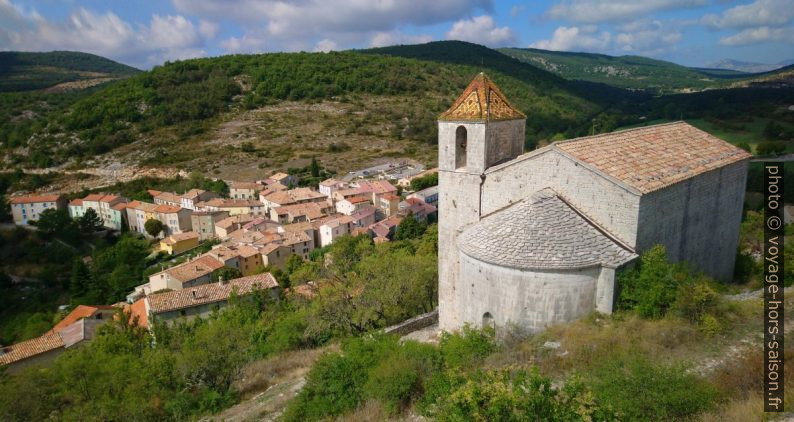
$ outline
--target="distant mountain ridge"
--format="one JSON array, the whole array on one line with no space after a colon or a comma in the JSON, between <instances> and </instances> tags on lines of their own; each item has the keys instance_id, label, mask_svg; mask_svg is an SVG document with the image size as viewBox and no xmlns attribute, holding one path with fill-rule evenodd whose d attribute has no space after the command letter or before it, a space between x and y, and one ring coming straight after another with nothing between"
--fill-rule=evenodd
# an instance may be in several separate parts
<instances>
[{"instance_id":1,"label":"distant mountain ridge","mask_svg":"<svg viewBox=\"0 0 794 422\"><path fill-rule=\"evenodd\" d=\"M131 76L140 72L140 70L103 57L87 53L67 51L37 52L10 52L0 52L0 92L37 90L42 89L69 90L80 89L110 80Z\"/></svg>"},{"instance_id":2,"label":"distant mountain ridge","mask_svg":"<svg viewBox=\"0 0 794 422\"><path fill-rule=\"evenodd\" d=\"M588 81L606 84L621 88L651 90L661 93L683 93L708 89L729 87L739 79L749 83L753 79L761 76L770 77L768 70L749 73L736 69L728 68L729 62L713 64L706 68L693 68L666 61L639 56L611 56L602 54L556 51L528 48L501 48L500 52L544 70L554 73L566 79ZM789 61L774 65L774 71L781 70Z\"/></svg>"},{"instance_id":3,"label":"distant mountain ridge","mask_svg":"<svg viewBox=\"0 0 794 422\"><path fill-rule=\"evenodd\" d=\"M706 68L731 70L748 73L759 73L772 71L794 64L794 59L785 60L774 64L767 64L741 61L730 59L724 59L717 62L711 63L706 66Z\"/></svg>"}]
</instances>

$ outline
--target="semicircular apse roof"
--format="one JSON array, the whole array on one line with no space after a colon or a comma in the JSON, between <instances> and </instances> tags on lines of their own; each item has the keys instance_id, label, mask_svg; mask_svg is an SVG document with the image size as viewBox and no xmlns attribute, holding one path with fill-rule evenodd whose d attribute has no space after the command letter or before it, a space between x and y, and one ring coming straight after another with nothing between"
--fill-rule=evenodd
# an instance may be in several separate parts
<instances>
[{"instance_id":1,"label":"semicircular apse roof","mask_svg":"<svg viewBox=\"0 0 794 422\"><path fill-rule=\"evenodd\" d=\"M634 253L612 239L577 212L551 189L542 189L524 200L493 214L466 228L457 240L459 250L472 258L495 265L528 270L553 270L583 268L599 265L618 266L636 257Z\"/></svg>"}]
</instances>

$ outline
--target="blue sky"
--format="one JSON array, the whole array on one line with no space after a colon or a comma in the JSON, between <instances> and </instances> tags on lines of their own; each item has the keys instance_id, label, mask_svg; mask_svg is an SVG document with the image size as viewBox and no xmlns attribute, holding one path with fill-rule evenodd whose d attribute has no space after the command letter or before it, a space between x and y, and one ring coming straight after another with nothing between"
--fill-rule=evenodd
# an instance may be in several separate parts
<instances>
[{"instance_id":1,"label":"blue sky","mask_svg":"<svg viewBox=\"0 0 794 422\"><path fill-rule=\"evenodd\" d=\"M794 0L566 0L562 1L414 0L97 0L82 1L28 0L0 0L0 50L46 51L55 50L75 50L95 53L141 68L148 68L169 60L237 53L284 51L325 51L447 39L461 39L494 47L509 46L606 53L614 55L634 54L664 59L691 66L701 66L726 58L773 64L794 57Z\"/></svg>"}]
</instances>

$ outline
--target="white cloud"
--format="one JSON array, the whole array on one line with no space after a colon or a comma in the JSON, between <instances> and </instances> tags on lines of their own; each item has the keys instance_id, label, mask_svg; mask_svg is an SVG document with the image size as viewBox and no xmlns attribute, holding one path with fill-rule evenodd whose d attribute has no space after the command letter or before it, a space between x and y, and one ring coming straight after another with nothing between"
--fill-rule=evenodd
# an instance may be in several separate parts
<instances>
[{"instance_id":1,"label":"white cloud","mask_svg":"<svg viewBox=\"0 0 794 422\"><path fill-rule=\"evenodd\" d=\"M617 54L632 54L654 56L675 49L677 44L684 38L679 23L671 21L664 22L657 20L649 20L643 19L616 26L616 32L601 30L595 25L561 26L556 29L551 39L542 40L532 43L529 47L561 51L584 51Z\"/></svg>"},{"instance_id":2,"label":"white cloud","mask_svg":"<svg viewBox=\"0 0 794 422\"><path fill-rule=\"evenodd\" d=\"M468 19L460 20L454 23L451 29L446 34L446 38L467 41L490 46L501 46L514 45L516 41L516 37L513 31L508 27L496 27L491 16L487 15L483 15Z\"/></svg>"},{"instance_id":3,"label":"white cloud","mask_svg":"<svg viewBox=\"0 0 794 422\"><path fill-rule=\"evenodd\" d=\"M51 21L44 18L34 11L26 13L8 0L0 0L0 46L1 50L45 51L54 50L73 50L89 52L141 67L147 67L161 63L165 60L171 60L198 57L206 55L202 47L204 42L200 33L188 19L180 15L172 16L152 15L149 24L130 24L112 12L96 13L84 8L76 9L63 21Z\"/></svg>"},{"instance_id":4,"label":"white cloud","mask_svg":"<svg viewBox=\"0 0 794 422\"><path fill-rule=\"evenodd\" d=\"M214 39L219 31L221 26L215 22L202 19L199 21L199 25L198 29L200 34L206 39Z\"/></svg>"},{"instance_id":5,"label":"white cloud","mask_svg":"<svg viewBox=\"0 0 794 422\"><path fill-rule=\"evenodd\" d=\"M680 42L683 37L682 32L674 25L664 23L658 20L641 20L619 26L620 32L615 35L614 40L614 48L619 51L626 53L648 55L657 55L670 49Z\"/></svg>"},{"instance_id":6,"label":"white cloud","mask_svg":"<svg viewBox=\"0 0 794 422\"><path fill-rule=\"evenodd\" d=\"M201 44L201 38L199 33L191 22L182 16L170 16L162 17L156 14L152 16L151 22L149 27L142 30L143 43L164 48L183 48L196 46Z\"/></svg>"},{"instance_id":7,"label":"white cloud","mask_svg":"<svg viewBox=\"0 0 794 422\"><path fill-rule=\"evenodd\" d=\"M316 52L327 52L339 49L338 46L333 40L327 39L323 39L316 44L314 50Z\"/></svg>"},{"instance_id":8,"label":"white cloud","mask_svg":"<svg viewBox=\"0 0 794 422\"><path fill-rule=\"evenodd\" d=\"M790 0L757 0L752 3L736 6L725 11L719 15L715 14L708 14L701 19L702 23L708 26L716 28L742 28L768 26L777 26L784 25L791 21L794 16L794 3Z\"/></svg>"},{"instance_id":9,"label":"white cloud","mask_svg":"<svg viewBox=\"0 0 794 422\"><path fill-rule=\"evenodd\" d=\"M733 35L721 38L720 44L728 46L736 46L754 44L765 42L785 42L790 44L794 44L794 27L773 28L766 26L756 28L751 28L745 29Z\"/></svg>"},{"instance_id":10,"label":"white cloud","mask_svg":"<svg viewBox=\"0 0 794 422\"><path fill-rule=\"evenodd\" d=\"M417 44L429 42L433 40L433 37L428 35L411 35L396 31L391 31L387 32L379 32L373 35L369 44L372 47L381 47L400 44Z\"/></svg>"},{"instance_id":11,"label":"white cloud","mask_svg":"<svg viewBox=\"0 0 794 422\"><path fill-rule=\"evenodd\" d=\"M394 33L404 26L419 26L437 24L469 16L476 10L492 10L491 0L436 0L431 2L416 0L298 0L291 1L275 0L172 0L175 7L181 13L210 20L227 20L236 23L244 29L242 35L226 39L220 44L230 51L259 51L311 49L323 39L333 39L337 45L350 46L365 45L386 37L380 33Z\"/></svg>"},{"instance_id":12,"label":"white cloud","mask_svg":"<svg viewBox=\"0 0 794 422\"><path fill-rule=\"evenodd\" d=\"M551 39L538 41L531 44L529 47L549 50L566 51L605 51L609 48L612 36L609 32L604 31L599 34L596 27L591 25L586 25L582 27L569 27L561 26L556 29Z\"/></svg>"},{"instance_id":13,"label":"white cloud","mask_svg":"<svg viewBox=\"0 0 794 422\"><path fill-rule=\"evenodd\" d=\"M550 18L576 22L589 23L618 22L645 16L653 12L684 8L691 8L707 4L707 0L614 0L610 1L592 0L570 0L556 4L550 8L546 14Z\"/></svg>"}]
</instances>

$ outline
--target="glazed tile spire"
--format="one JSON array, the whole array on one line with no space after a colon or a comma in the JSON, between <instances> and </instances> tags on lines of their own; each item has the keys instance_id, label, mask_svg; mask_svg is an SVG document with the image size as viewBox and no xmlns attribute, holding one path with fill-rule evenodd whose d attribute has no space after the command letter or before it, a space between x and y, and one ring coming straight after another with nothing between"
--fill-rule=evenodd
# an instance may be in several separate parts
<instances>
[{"instance_id":1,"label":"glazed tile spire","mask_svg":"<svg viewBox=\"0 0 794 422\"><path fill-rule=\"evenodd\" d=\"M481 72L476 76L453 104L451 108L439 116L439 120L446 121L492 121L522 119L526 116L510 104L500 90L487 75Z\"/></svg>"}]
</instances>

